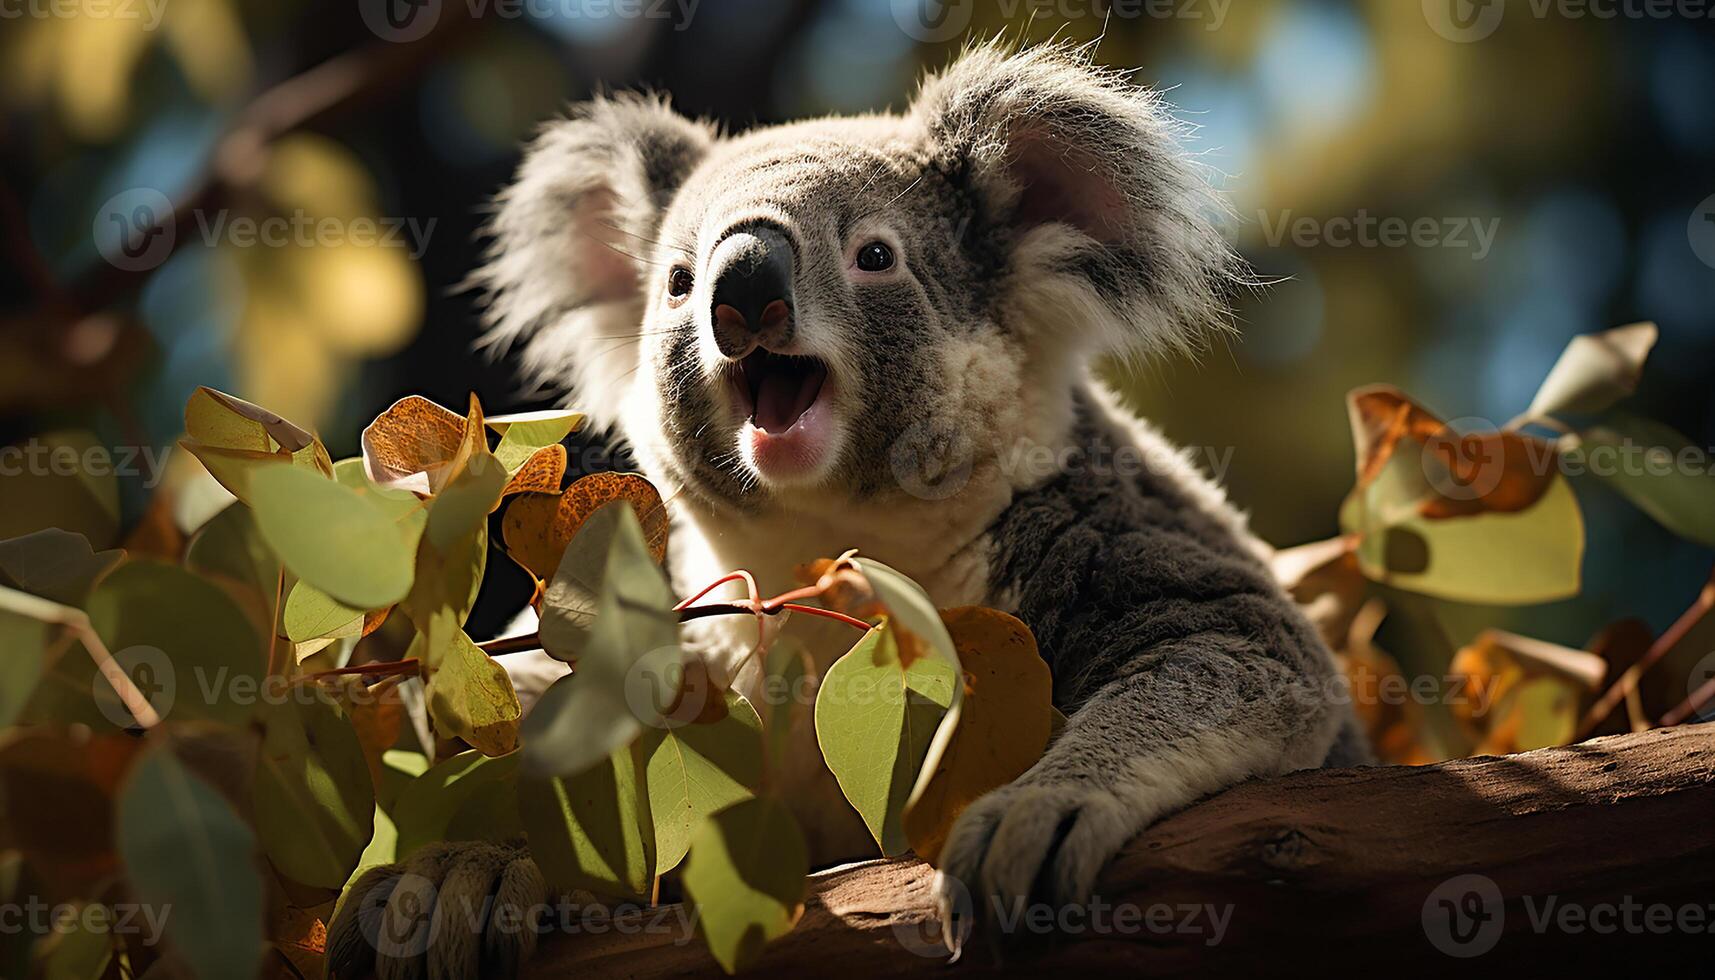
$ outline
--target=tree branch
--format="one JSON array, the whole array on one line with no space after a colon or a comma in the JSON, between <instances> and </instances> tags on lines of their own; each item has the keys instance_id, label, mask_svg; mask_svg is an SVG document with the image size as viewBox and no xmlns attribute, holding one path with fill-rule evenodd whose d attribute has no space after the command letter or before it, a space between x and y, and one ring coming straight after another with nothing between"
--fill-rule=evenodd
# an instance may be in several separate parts
<instances>
[{"instance_id":1,"label":"tree branch","mask_svg":"<svg viewBox=\"0 0 1715 980\"><path fill-rule=\"evenodd\" d=\"M1715 724L1601 738L1581 745L1427 766L1308 771L1239 786L1154 825L1110 864L1097 890L1110 905L1129 904L1161 917L1166 929L1074 935L1006 960L1005 967L1077 976L1351 974L1445 976L1468 971L1483 975L1588 975L1596 964L1647 967L1707 966L1715 899ZM796 930L768 950L754 976L910 976L975 977L1000 972L980 933L951 970L934 953L929 868L912 860L868 862L814 876L811 900ZM719 973L700 941L677 928L578 935L549 938L528 974L533 977L713 975ZM1436 947L1429 934L1446 931L1436 898L1465 899L1437 887L1468 873L1491 880L1501 899L1474 909L1494 916L1493 947L1475 959L1455 959ZM1649 927L1652 906L1699 917L1696 931ZM1217 942L1205 911L1184 930L1191 906L1230 915Z\"/></svg>"}]
</instances>

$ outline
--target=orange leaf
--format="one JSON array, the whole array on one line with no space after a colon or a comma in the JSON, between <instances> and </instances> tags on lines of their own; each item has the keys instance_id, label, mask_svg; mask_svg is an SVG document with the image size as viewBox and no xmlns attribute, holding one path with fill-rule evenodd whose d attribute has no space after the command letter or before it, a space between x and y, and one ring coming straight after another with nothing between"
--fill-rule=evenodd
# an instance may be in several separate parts
<instances>
[{"instance_id":1,"label":"orange leaf","mask_svg":"<svg viewBox=\"0 0 1715 980\"><path fill-rule=\"evenodd\" d=\"M963 668L966 693L959 722L931 779L903 815L903 828L913 849L926 861L934 865L955 821L970 804L988 792L1013 781L1043 756L1054 723L1051 699L1052 677L1028 627L1016 618L992 608L966 607L941 611Z\"/></svg>"},{"instance_id":2,"label":"orange leaf","mask_svg":"<svg viewBox=\"0 0 1715 980\"><path fill-rule=\"evenodd\" d=\"M567 547L589 516L602 506L616 500L626 500L636 513L652 556L658 563L665 560L669 529L666 508L655 488L643 477L632 474L600 473L580 478L560 494L530 493L520 494L509 506L502 523L502 536L511 557L541 580L552 580Z\"/></svg>"},{"instance_id":3,"label":"orange leaf","mask_svg":"<svg viewBox=\"0 0 1715 980\"><path fill-rule=\"evenodd\" d=\"M503 496L526 492L549 493L558 493L568 464L568 455L564 446L555 444L537 451L514 473L503 490Z\"/></svg>"},{"instance_id":4,"label":"orange leaf","mask_svg":"<svg viewBox=\"0 0 1715 980\"><path fill-rule=\"evenodd\" d=\"M365 428L361 437L362 454L367 474L372 481L381 486L408 490L427 495L438 491L456 472L455 461L466 442L468 420L427 399L412 394L397 401Z\"/></svg>"}]
</instances>

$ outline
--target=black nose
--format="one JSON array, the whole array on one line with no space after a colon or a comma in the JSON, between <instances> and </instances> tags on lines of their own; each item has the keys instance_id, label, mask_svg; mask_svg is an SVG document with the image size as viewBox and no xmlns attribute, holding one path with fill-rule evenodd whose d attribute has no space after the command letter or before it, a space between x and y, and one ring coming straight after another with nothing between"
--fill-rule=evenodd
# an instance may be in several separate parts
<instances>
[{"instance_id":1,"label":"black nose","mask_svg":"<svg viewBox=\"0 0 1715 980\"><path fill-rule=\"evenodd\" d=\"M716 346L725 357L739 358L749 353L758 343L775 349L790 343L793 327L793 299L792 295L793 251L790 243L780 231L765 226L730 234L717 248L711 263L714 273L711 319Z\"/></svg>"}]
</instances>

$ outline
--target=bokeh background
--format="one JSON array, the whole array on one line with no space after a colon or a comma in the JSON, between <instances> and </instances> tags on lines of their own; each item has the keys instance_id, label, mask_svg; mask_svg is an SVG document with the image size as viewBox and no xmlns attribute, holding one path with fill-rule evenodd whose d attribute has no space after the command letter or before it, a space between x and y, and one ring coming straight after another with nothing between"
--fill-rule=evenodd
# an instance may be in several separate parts
<instances>
[{"instance_id":1,"label":"bokeh background","mask_svg":"<svg viewBox=\"0 0 1715 980\"><path fill-rule=\"evenodd\" d=\"M1283 546L1332 536L1353 472L1344 393L1370 382L1395 382L1447 418L1512 419L1573 335L1649 318L1663 329L1636 406L1708 447L1715 431L1715 23L1682 10L1615 3L1568 6L1450 0L975 0L917 17L922 0L699 0L241 0L3 0L0 21L0 443L63 428L89 428L110 445L169 447L179 435L184 400L199 383L238 393L319 430L336 457L355 453L362 424L407 392L458 407L473 389L492 412L543 406L553 393L520 391L511 365L473 354L479 304L460 284L479 260L485 204L517 165L519 143L539 124L598 87L650 86L672 94L679 108L741 128L809 115L904 107L923 69L943 64L969 36L1099 41L1095 57L1169 92L1234 201L1233 239L1271 287L1241 303L1244 338L1197 364L1163 363L1120 379L1137 404L1182 443L1231 452L1226 482L1264 535ZM1465 623L1508 625L1579 647L1604 623L1635 614L1659 631L1685 608L1707 576L1711 555L1670 535L1597 483L1579 481L1591 541L1584 597L1539 610L1466 610ZM402 226L397 248L335 243L242 244L209 223L272 215ZM164 198L182 207L174 248L156 258L112 261L115 228ZM1348 240L1337 219L1431 222L1429 241ZM145 512L149 489L128 479L122 506L129 522ZM481 608L473 632L504 614ZM1309 234L1277 231L1310 218Z\"/></svg>"}]
</instances>

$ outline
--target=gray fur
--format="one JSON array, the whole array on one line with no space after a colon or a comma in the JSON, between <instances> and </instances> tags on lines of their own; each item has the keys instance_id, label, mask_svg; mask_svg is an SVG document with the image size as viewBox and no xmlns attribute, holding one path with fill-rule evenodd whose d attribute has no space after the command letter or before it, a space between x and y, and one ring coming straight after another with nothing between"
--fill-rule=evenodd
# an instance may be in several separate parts
<instances>
[{"instance_id":1,"label":"gray fur","mask_svg":"<svg viewBox=\"0 0 1715 980\"><path fill-rule=\"evenodd\" d=\"M597 99L542 132L498 205L490 264L474 278L489 294L490 343L520 346L531 377L566 389L572 402L624 437L675 508L673 575L686 588L734 567L754 571L766 594L790 588L792 565L854 547L915 577L942 607L978 603L1014 610L1034 630L1070 723L1038 765L967 809L948 840L938 889L947 916L962 886L984 899L1083 902L1104 863L1154 819L1248 778L1367 757L1327 649L1268 573L1260 546L1215 486L1153 430L1118 411L1087 373L1096 354L1147 357L1198 353L1226 329L1225 295L1245 278L1213 224L1222 207L1158 97L1090 64L1083 50L1053 45L1014 53L986 44L927 81L906 113L802 122L725 138L648 98ZM812 468L792 474L745 455L746 417L732 383L734 364L713 343L709 260L728 235L762 225L781 231L792 249L792 354L826 363L831 437ZM819 862L864 856L868 839L815 759L788 793ZM926 494L900 472L899 455L929 434L968 449L968 479L948 495ZM1003 461L1017 444L1104 458L1107 448L1130 449L1147 463L1141 472L1020 472ZM697 649L741 685L752 638L707 619ZM858 269L853 257L870 240L889 245L899 261L883 274ZM359 914L348 910L334 928L333 947L344 957ZM676 265L694 275L694 289L669 295ZM431 954L430 962L468 962L463 948ZM449 858L421 872L456 876ZM831 654L812 649L818 673Z\"/></svg>"}]
</instances>

